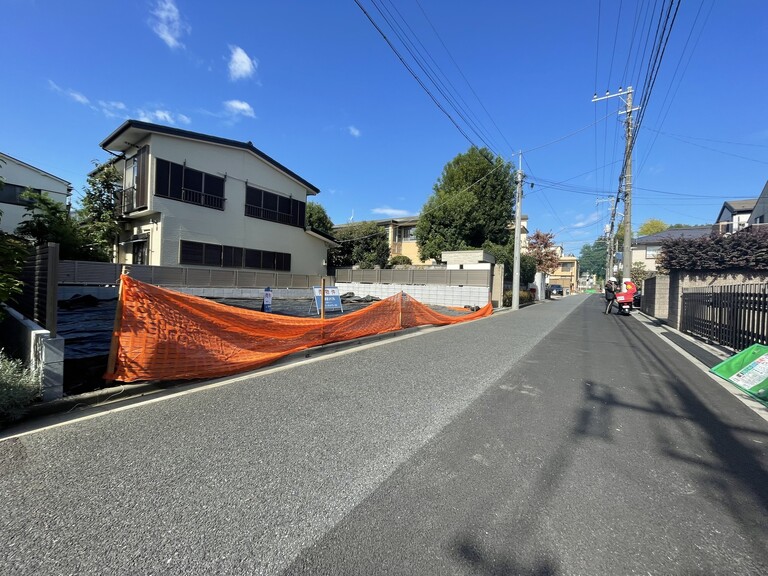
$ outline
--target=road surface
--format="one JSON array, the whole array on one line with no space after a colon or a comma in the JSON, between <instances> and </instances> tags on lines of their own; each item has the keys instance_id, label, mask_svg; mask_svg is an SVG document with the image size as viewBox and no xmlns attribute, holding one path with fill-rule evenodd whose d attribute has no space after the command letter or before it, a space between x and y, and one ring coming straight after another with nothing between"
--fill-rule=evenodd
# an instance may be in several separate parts
<instances>
[{"instance_id":1,"label":"road surface","mask_svg":"<svg viewBox=\"0 0 768 576\"><path fill-rule=\"evenodd\" d=\"M421 331L232 378L183 388L147 399L84 411L7 430L0 449L0 574L405 574L434 575L768 574L768 421L764 410L751 408L672 344L681 337L654 333L640 317L604 316L600 297L579 294L462 325Z\"/></svg>"}]
</instances>

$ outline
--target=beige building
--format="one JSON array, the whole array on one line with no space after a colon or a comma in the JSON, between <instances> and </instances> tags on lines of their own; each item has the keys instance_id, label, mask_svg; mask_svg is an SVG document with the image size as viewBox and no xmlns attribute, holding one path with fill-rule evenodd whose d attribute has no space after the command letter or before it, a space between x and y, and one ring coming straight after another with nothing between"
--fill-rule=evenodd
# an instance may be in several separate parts
<instances>
[{"instance_id":1,"label":"beige building","mask_svg":"<svg viewBox=\"0 0 768 576\"><path fill-rule=\"evenodd\" d=\"M117 263L168 266L196 266L253 269L316 275L325 275L327 248L334 243L330 239L305 228L306 197L318 194L319 189L251 144L129 119L102 142L100 147L118 156L114 162L123 175L123 188L120 200L122 230L117 253Z\"/></svg>"},{"instance_id":2,"label":"beige building","mask_svg":"<svg viewBox=\"0 0 768 576\"><path fill-rule=\"evenodd\" d=\"M0 153L0 176L3 182L0 192L0 210L2 214L0 221L0 228L3 232L12 233L21 222L26 212L27 203L21 196L26 189L30 189L34 192L45 195L69 208L72 188L70 183L47 172L23 162L4 153Z\"/></svg>"},{"instance_id":3,"label":"beige building","mask_svg":"<svg viewBox=\"0 0 768 576\"><path fill-rule=\"evenodd\" d=\"M560 284L564 290L564 294L573 293L578 289L579 268L578 257L571 255L563 256L561 251L558 267L553 273L549 275L549 284Z\"/></svg>"}]
</instances>

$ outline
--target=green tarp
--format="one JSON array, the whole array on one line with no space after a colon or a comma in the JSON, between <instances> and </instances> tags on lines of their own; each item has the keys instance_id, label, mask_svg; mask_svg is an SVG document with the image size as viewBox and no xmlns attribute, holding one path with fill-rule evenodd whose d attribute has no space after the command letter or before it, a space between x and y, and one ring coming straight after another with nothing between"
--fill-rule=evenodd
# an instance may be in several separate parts
<instances>
[{"instance_id":1,"label":"green tarp","mask_svg":"<svg viewBox=\"0 0 768 576\"><path fill-rule=\"evenodd\" d=\"M768 346L754 344L721 363L711 368L710 371L730 382L762 402L768 405Z\"/></svg>"}]
</instances>

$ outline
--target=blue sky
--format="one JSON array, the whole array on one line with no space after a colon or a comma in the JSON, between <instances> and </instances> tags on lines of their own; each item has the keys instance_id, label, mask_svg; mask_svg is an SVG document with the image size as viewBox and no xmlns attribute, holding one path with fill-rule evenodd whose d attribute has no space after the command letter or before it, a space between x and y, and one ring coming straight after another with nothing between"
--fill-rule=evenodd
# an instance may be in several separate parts
<instances>
[{"instance_id":1,"label":"blue sky","mask_svg":"<svg viewBox=\"0 0 768 576\"><path fill-rule=\"evenodd\" d=\"M647 97L634 151L633 229L649 218L692 225L714 222L724 201L757 197L768 179L768 116L762 111L768 87L768 3L763 0L689 0L680 3L651 89L648 73L660 9L677 0L552 0L548 1L456 0L295 0L196 2L189 0L139 0L135 2L0 0L3 23L2 90L0 94L0 150L73 183L76 203L93 162L109 159L97 144L129 117L252 143L322 190L316 198L336 223L418 214L447 162L476 143L517 164L520 149L527 181L523 207L531 230L551 231L570 254L599 237L609 219L611 197L615 199L624 143L619 98L592 103L592 97L633 84L635 105ZM405 46L405 39L425 65L423 70Z\"/></svg>"}]
</instances>

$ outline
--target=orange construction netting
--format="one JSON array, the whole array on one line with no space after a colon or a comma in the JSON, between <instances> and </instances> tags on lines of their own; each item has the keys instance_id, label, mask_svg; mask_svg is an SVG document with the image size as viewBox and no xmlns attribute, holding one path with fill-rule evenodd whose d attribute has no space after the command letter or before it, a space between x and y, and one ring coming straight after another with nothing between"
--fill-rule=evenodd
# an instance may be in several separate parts
<instances>
[{"instance_id":1,"label":"orange construction netting","mask_svg":"<svg viewBox=\"0 0 768 576\"><path fill-rule=\"evenodd\" d=\"M260 368L292 353L329 343L342 341L424 325L448 325L488 316L494 311L490 303L477 311L458 316L440 314L401 292L357 311L328 319L291 317L238 308L154 286L123 275L108 368L104 378L123 382L195 379L223 376Z\"/></svg>"}]
</instances>

